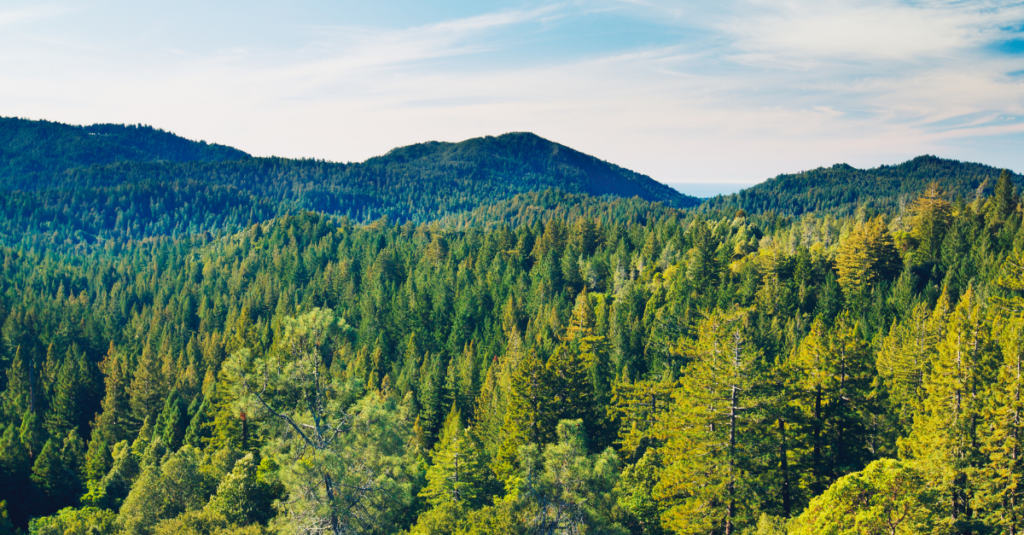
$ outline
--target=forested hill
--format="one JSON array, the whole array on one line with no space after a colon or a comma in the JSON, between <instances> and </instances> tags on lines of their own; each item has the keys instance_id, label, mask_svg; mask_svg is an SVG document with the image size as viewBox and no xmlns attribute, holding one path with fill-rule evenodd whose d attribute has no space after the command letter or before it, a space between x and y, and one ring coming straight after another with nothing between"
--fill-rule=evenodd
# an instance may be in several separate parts
<instances>
[{"instance_id":1,"label":"forested hill","mask_svg":"<svg viewBox=\"0 0 1024 535\"><path fill-rule=\"evenodd\" d=\"M74 168L128 161L204 162L247 159L249 155L237 149L221 145L192 141L150 126L134 125L100 124L88 126L76 126L47 121L37 121L15 118L0 118L0 179L6 187L31 188L31 179L41 173L54 173Z\"/></svg>"},{"instance_id":2,"label":"forested hill","mask_svg":"<svg viewBox=\"0 0 1024 535\"><path fill-rule=\"evenodd\" d=\"M798 215L809 212L825 212L837 215L853 215L860 206L875 212L892 212L899 209L900 203L915 199L933 181L950 196L972 200L981 186L985 194L991 194L1001 170L987 165L940 158L926 155L900 164L861 170L844 163L794 174L783 174L735 194L706 200L705 207L713 209L741 208L747 212L756 213L771 211L792 215ZM1024 183L1024 176L1013 174L1012 179L1018 186Z\"/></svg>"},{"instance_id":3,"label":"forested hill","mask_svg":"<svg viewBox=\"0 0 1024 535\"><path fill-rule=\"evenodd\" d=\"M152 237L234 229L306 209L363 223L386 216L395 221L429 221L471 211L521 194L552 189L595 196L632 197L673 207L697 206L699 201L644 176L525 132L452 143L431 142L395 149L382 156L351 164L277 158L254 158L228 147L192 142L149 127L106 125L79 127L6 118L0 124L0 188L8 190L0 199L0 235L5 243L37 246L68 245L94 245L112 239Z\"/></svg>"},{"instance_id":4,"label":"forested hill","mask_svg":"<svg viewBox=\"0 0 1024 535\"><path fill-rule=\"evenodd\" d=\"M683 207L695 206L700 203L696 198L685 195L648 177L617 166L530 133L519 132L471 139L458 143L429 142L395 149L383 156L371 159L354 169L359 176L378 178L383 170L386 175L412 175L433 188L436 181L453 186L475 188L482 184L500 194L511 185L503 183L514 179L520 191L537 191L549 188L555 188L574 193L584 193L597 196L639 197L649 201L662 201L672 206Z\"/></svg>"}]
</instances>

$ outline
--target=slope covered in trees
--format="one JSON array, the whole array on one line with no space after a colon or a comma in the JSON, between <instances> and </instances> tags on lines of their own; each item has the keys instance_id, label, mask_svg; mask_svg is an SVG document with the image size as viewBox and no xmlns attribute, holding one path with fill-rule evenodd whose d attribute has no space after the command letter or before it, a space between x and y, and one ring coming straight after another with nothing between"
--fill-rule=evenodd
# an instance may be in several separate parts
<instances>
[{"instance_id":1,"label":"slope covered in trees","mask_svg":"<svg viewBox=\"0 0 1024 535\"><path fill-rule=\"evenodd\" d=\"M837 215L852 216L859 208L874 213L897 213L901 207L921 194L929 183L935 182L949 194L955 197L961 196L970 201L980 194L991 195L1001 170L987 165L944 159L932 156L922 156L900 164L869 169L857 169L845 164L793 174L783 174L735 194L710 199L705 205L717 209L742 209L748 212L765 212L770 210L786 214L797 215L809 212L831 213ZM1012 182L1018 186L1024 185L1024 177L1013 173Z\"/></svg>"},{"instance_id":2,"label":"slope covered in trees","mask_svg":"<svg viewBox=\"0 0 1024 535\"><path fill-rule=\"evenodd\" d=\"M36 121L14 118L0 118L0 181L7 189L33 188L33 178L74 168L128 161L203 162L234 160L249 158L248 154L227 146L192 141L149 126L133 125L98 124L89 126L74 126L48 121Z\"/></svg>"},{"instance_id":3,"label":"slope covered in trees","mask_svg":"<svg viewBox=\"0 0 1024 535\"><path fill-rule=\"evenodd\" d=\"M46 247L92 247L116 241L241 228L288 213L311 210L364 222L386 216L395 221L426 221L464 213L523 194L553 188L569 193L596 196L633 197L677 207L696 205L698 201L646 177L527 133L473 139L457 144L433 142L396 149L383 156L357 164L275 158L250 158L240 151L229 159L217 156L234 150L212 145L199 145L153 129L104 125L81 127L11 120L0 123L0 138L7 139L9 175L0 177L5 193L0 200L0 237L4 243Z\"/></svg>"}]
</instances>

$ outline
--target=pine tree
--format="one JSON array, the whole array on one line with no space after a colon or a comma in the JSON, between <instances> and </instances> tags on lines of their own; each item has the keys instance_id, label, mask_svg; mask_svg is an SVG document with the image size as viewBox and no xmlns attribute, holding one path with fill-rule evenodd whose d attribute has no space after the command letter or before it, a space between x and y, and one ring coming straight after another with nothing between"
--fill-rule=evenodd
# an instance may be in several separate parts
<instances>
[{"instance_id":1,"label":"pine tree","mask_svg":"<svg viewBox=\"0 0 1024 535\"><path fill-rule=\"evenodd\" d=\"M664 465L654 495L663 505L662 523L666 528L682 534L733 534L754 522L760 504L756 478L751 476L759 469L756 463L760 457L757 424L764 409L760 404L757 388L762 374L760 352L749 340L742 313L715 312L701 323L692 362L685 368L671 408L659 421L659 437L666 443L661 449Z\"/></svg>"},{"instance_id":2,"label":"pine tree","mask_svg":"<svg viewBox=\"0 0 1024 535\"><path fill-rule=\"evenodd\" d=\"M985 524L1003 533L1016 534L1024 532L1024 401L1021 396L1024 384L1024 321L1020 318L1000 318L1005 324L1001 334L1002 361L997 381L985 402L984 424L980 429L982 452L987 459L981 468L977 478L979 488L977 498L980 511L984 514Z\"/></svg>"},{"instance_id":3,"label":"pine tree","mask_svg":"<svg viewBox=\"0 0 1024 535\"><path fill-rule=\"evenodd\" d=\"M555 423L549 379L544 365L534 351L530 351L523 356L512 376L510 389L504 424L501 432L502 440L501 445L493 462L492 468L507 488L517 485L514 480L519 461L519 447L528 444L543 444L548 442Z\"/></svg>"},{"instance_id":4,"label":"pine tree","mask_svg":"<svg viewBox=\"0 0 1024 535\"><path fill-rule=\"evenodd\" d=\"M129 390L132 415L136 420L141 421L147 418L156 418L162 406L167 393L166 385L162 376L160 360L147 341L140 356Z\"/></svg>"},{"instance_id":5,"label":"pine tree","mask_svg":"<svg viewBox=\"0 0 1024 535\"><path fill-rule=\"evenodd\" d=\"M918 460L920 467L933 485L947 496L943 526L956 533L971 533L975 522L972 504L977 483L971 475L982 463L978 431L981 421L984 400L997 368L993 361L995 355L988 327L984 320L983 307L972 288L968 289L949 318L945 338L940 342L923 385L925 396L919 415L915 420L912 434L901 447L905 454Z\"/></svg>"},{"instance_id":6,"label":"pine tree","mask_svg":"<svg viewBox=\"0 0 1024 535\"><path fill-rule=\"evenodd\" d=\"M439 439L431 452L432 463L426 474L428 483L420 492L420 496L425 498L431 505L436 506L444 502L452 502L473 507L479 506L485 480L484 466L479 445L470 428L463 428L460 413L454 404L447 417Z\"/></svg>"},{"instance_id":7,"label":"pine tree","mask_svg":"<svg viewBox=\"0 0 1024 535\"><path fill-rule=\"evenodd\" d=\"M799 471L803 471L807 486L812 495L820 494L837 478L847 473L861 469L869 461L863 457L867 450L860 444L867 444L867 395L873 376L870 364L870 355L847 314L843 314L837 320L833 328L828 330L821 318L815 320L809 333L800 344L786 364L792 382L790 386L790 402L795 410L800 438L810 452L806 459L794 459Z\"/></svg>"},{"instance_id":8,"label":"pine tree","mask_svg":"<svg viewBox=\"0 0 1024 535\"><path fill-rule=\"evenodd\" d=\"M875 219L858 224L854 231L843 243L836 259L840 285L848 295L859 295L883 280L888 280L896 276L902 270L902 262L893 240L880 216Z\"/></svg>"}]
</instances>

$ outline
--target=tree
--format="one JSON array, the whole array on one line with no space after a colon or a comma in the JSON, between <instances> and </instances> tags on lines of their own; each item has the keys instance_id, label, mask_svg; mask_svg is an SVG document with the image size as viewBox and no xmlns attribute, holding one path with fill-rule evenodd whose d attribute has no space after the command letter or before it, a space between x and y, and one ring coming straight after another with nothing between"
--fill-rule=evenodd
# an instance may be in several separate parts
<instances>
[{"instance_id":1,"label":"tree","mask_svg":"<svg viewBox=\"0 0 1024 535\"><path fill-rule=\"evenodd\" d=\"M162 376L160 360L147 341L139 358L129 390L132 415L138 421L142 421L147 418L155 419L161 409L167 393L166 384Z\"/></svg>"},{"instance_id":2,"label":"tree","mask_svg":"<svg viewBox=\"0 0 1024 535\"><path fill-rule=\"evenodd\" d=\"M470 428L462 428L460 412L453 405L444 425L442 433L431 454L432 464L426 473L428 484L418 493L433 506L448 502L474 507L479 505L486 478L479 445Z\"/></svg>"},{"instance_id":3,"label":"tree","mask_svg":"<svg viewBox=\"0 0 1024 535\"><path fill-rule=\"evenodd\" d=\"M999 221L1006 221L1009 217L1017 208L1018 200L1015 192L1015 188L1008 170L1004 169L1001 172L995 187L994 198L995 211Z\"/></svg>"},{"instance_id":4,"label":"tree","mask_svg":"<svg viewBox=\"0 0 1024 535\"><path fill-rule=\"evenodd\" d=\"M519 447L528 444L543 444L550 440L548 434L551 430L553 413L551 405L552 395L550 389L549 378L543 363L532 350L524 356L512 376L509 398L502 432L503 440L496 456L492 462L492 468L509 491L518 488L518 484L515 480L519 465Z\"/></svg>"},{"instance_id":5,"label":"tree","mask_svg":"<svg viewBox=\"0 0 1024 535\"><path fill-rule=\"evenodd\" d=\"M858 295L876 285L879 281L888 280L899 274L902 268L902 262L893 240L880 216L874 219L858 224L851 235L842 243L836 262L839 275L838 283L848 295Z\"/></svg>"},{"instance_id":6,"label":"tree","mask_svg":"<svg viewBox=\"0 0 1024 535\"><path fill-rule=\"evenodd\" d=\"M276 512L273 506L274 500L280 498L284 490L277 481L268 480L266 469L273 467L273 463L268 459L258 465L254 453L248 453L236 462L232 471L221 480L216 493L206 507L222 515L229 523L244 526L254 523L265 524L271 520Z\"/></svg>"},{"instance_id":7,"label":"tree","mask_svg":"<svg viewBox=\"0 0 1024 535\"><path fill-rule=\"evenodd\" d=\"M675 402L659 421L659 438L665 442L661 450L664 465L654 495L665 507L662 517L663 527L678 533L733 534L755 521L758 508L757 480L750 474L756 473L760 446L757 439L757 424L764 409L759 402L758 385L761 379L762 356L750 340L744 324L745 314L741 311L730 313L716 311L700 323L692 361L685 369L673 397Z\"/></svg>"},{"instance_id":8,"label":"tree","mask_svg":"<svg viewBox=\"0 0 1024 535\"><path fill-rule=\"evenodd\" d=\"M0 500L6 500L10 508L12 520L19 525L24 525L28 520L27 516L32 496L25 490L30 488L31 482L31 463L28 451L22 442L14 425L9 423L0 440Z\"/></svg>"},{"instance_id":9,"label":"tree","mask_svg":"<svg viewBox=\"0 0 1024 535\"><path fill-rule=\"evenodd\" d=\"M201 470L202 452L194 447L186 446L170 456L163 463L149 466L144 470L132 487L119 513L118 521L125 532L131 535L148 535L160 520L172 518L184 513L202 509L213 491L213 481Z\"/></svg>"},{"instance_id":10,"label":"tree","mask_svg":"<svg viewBox=\"0 0 1024 535\"><path fill-rule=\"evenodd\" d=\"M947 229L952 221L952 205L944 199L944 194L940 189L937 183L932 182L927 188L924 194L913 202L910 208L911 216L911 234L918 244L916 255L920 261L925 262L936 260L940 253L943 240Z\"/></svg>"},{"instance_id":11,"label":"tree","mask_svg":"<svg viewBox=\"0 0 1024 535\"><path fill-rule=\"evenodd\" d=\"M789 531L791 535L906 535L931 532L934 521L930 507L936 498L928 487L926 478L911 463L888 459L871 462L863 471L850 474L839 479L823 494L813 499L805 512L795 519Z\"/></svg>"},{"instance_id":12,"label":"tree","mask_svg":"<svg viewBox=\"0 0 1024 535\"><path fill-rule=\"evenodd\" d=\"M839 476L864 467L867 441L868 402L867 397L873 376L870 364L870 354L847 314L838 317L833 328L828 329L821 318L814 321L808 334L796 349L786 364L792 382L789 386L791 405L795 408L798 438L811 455L795 460L812 495L820 494Z\"/></svg>"},{"instance_id":13,"label":"tree","mask_svg":"<svg viewBox=\"0 0 1024 535\"><path fill-rule=\"evenodd\" d=\"M955 533L970 533L975 523L972 504L977 482L971 475L982 462L978 432L982 419L983 401L988 395L988 387L995 379L994 347L981 303L972 288L968 288L949 318L945 338L940 342L923 385L925 397L910 436L901 446L904 454L918 460L920 468L931 484L949 496L940 523Z\"/></svg>"},{"instance_id":14,"label":"tree","mask_svg":"<svg viewBox=\"0 0 1024 535\"><path fill-rule=\"evenodd\" d=\"M284 457L282 480L291 498L287 505L293 530L301 532L372 533L379 526L396 522L411 500L408 478L412 460L406 450L410 440L408 413L401 413L391 400L373 391L349 411L339 403L345 399L331 381L326 358L332 337L341 326L331 310L317 308L296 318L285 318L282 322L283 331L276 346L257 359L246 348L234 354L224 365L241 407L249 413L264 419L274 442L272 446Z\"/></svg>"},{"instance_id":15,"label":"tree","mask_svg":"<svg viewBox=\"0 0 1024 535\"><path fill-rule=\"evenodd\" d=\"M915 416L920 409L924 393L922 389L924 376L929 370L939 342L944 336L948 312L948 300L945 293L932 311L923 302L912 310L902 322L894 323L887 336L883 339L876 361L877 371L888 396L895 422L902 428L896 431L909 431Z\"/></svg>"},{"instance_id":16,"label":"tree","mask_svg":"<svg viewBox=\"0 0 1024 535\"><path fill-rule=\"evenodd\" d=\"M557 442L546 447L541 456L536 443L521 447L522 473L519 479L525 486L517 495L527 501L533 511L530 526L537 533L578 534L591 531L602 533L624 533L624 529L611 517L617 499L613 492L619 476L619 461L613 450L609 448L598 454L589 455L583 421L577 420L561 420L557 427Z\"/></svg>"},{"instance_id":17,"label":"tree","mask_svg":"<svg viewBox=\"0 0 1024 535\"><path fill-rule=\"evenodd\" d=\"M986 458L977 477L979 490L977 497L978 507L985 516L986 525L1005 533L1017 534L1024 532L1024 401L1021 396L1024 385L1024 322L1020 317L1000 318L1005 326L1000 333L1002 353L1002 360L997 380L985 402L985 421L989 423L979 428L982 452Z\"/></svg>"}]
</instances>

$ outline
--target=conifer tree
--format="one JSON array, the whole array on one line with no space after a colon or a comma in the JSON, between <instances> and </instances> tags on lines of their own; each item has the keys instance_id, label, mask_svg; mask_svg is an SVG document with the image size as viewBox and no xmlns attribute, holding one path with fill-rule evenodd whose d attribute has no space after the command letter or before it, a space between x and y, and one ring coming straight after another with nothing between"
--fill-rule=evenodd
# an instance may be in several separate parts
<instances>
[{"instance_id":1,"label":"conifer tree","mask_svg":"<svg viewBox=\"0 0 1024 535\"><path fill-rule=\"evenodd\" d=\"M427 485L421 490L419 495L427 500L431 505L436 506L444 502L451 502L472 507L479 506L485 480L484 466L479 445L470 428L463 428L460 413L454 404L447 417L439 439L431 452L432 463L426 473Z\"/></svg>"},{"instance_id":2,"label":"conifer tree","mask_svg":"<svg viewBox=\"0 0 1024 535\"><path fill-rule=\"evenodd\" d=\"M40 453L48 438L42 419L37 413L28 409L22 417L22 421L19 433L21 441L28 450L29 458L35 461Z\"/></svg>"},{"instance_id":3,"label":"conifer tree","mask_svg":"<svg viewBox=\"0 0 1024 535\"><path fill-rule=\"evenodd\" d=\"M916 253L920 261L932 261L938 258L946 231L952 221L952 205L944 198L944 194L935 182L929 184L924 194L913 202L910 208L911 216L911 234L917 242L918 246Z\"/></svg>"},{"instance_id":4,"label":"conifer tree","mask_svg":"<svg viewBox=\"0 0 1024 535\"><path fill-rule=\"evenodd\" d=\"M893 240L880 216L874 219L858 224L854 231L842 245L836 261L840 285L848 295L858 295L874 286L877 282L891 279L902 270L902 262Z\"/></svg>"},{"instance_id":5,"label":"conifer tree","mask_svg":"<svg viewBox=\"0 0 1024 535\"><path fill-rule=\"evenodd\" d=\"M762 373L760 352L751 342L744 326L743 312L729 314L718 311L701 322L692 362L685 368L671 408L659 421L659 437L666 442L661 449L664 465L654 496L665 506L661 520L666 529L685 534L734 534L755 521L759 503L756 478L751 477L760 458L757 424L764 409L759 402L758 383Z\"/></svg>"},{"instance_id":6,"label":"conifer tree","mask_svg":"<svg viewBox=\"0 0 1024 535\"><path fill-rule=\"evenodd\" d=\"M9 424L0 439L0 500L7 500L12 512L12 518L15 523L22 524L27 521L26 515L31 504L32 496L29 491L31 484L30 476L32 464L28 452L20 438L14 424Z\"/></svg>"},{"instance_id":7,"label":"conifer tree","mask_svg":"<svg viewBox=\"0 0 1024 535\"><path fill-rule=\"evenodd\" d=\"M986 400L984 417L987 424L980 427L982 452L986 458L978 474L978 506L984 516L985 524L1003 533L1018 534L1024 532L1024 401L1021 396L1024 384L1024 321L1020 318L1001 318L1005 323L1001 333L1002 360L997 381Z\"/></svg>"},{"instance_id":8,"label":"conifer tree","mask_svg":"<svg viewBox=\"0 0 1024 535\"><path fill-rule=\"evenodd\" d=\"M815 320L809 333L794 352L787 364L791 378L791 403L796 411L799 426L797 430L810 453L808 458L796 459L795 463L805 471L806 484L813 495L821 494L837 477L860 469L867 463L863 456L867 450L867 395L873 375L870 364L870 356L865 345L860 339L849 316L845 314L838 317L833 329L827 329L822 318Z\"/></svg>"},{"instance_id":9,"label":"conifer tree","mask_svg":"<svg viewBox=\"0 0 1024 535\"><path fill-rule=\"evenodd\" d=\"M94 437L99 437L110 446L128 438L129 430L139 424L132 419L128 390L129 386L124 362L111 342L104 360L100 362L100 368L104 375L105 394L101 403L102 411L96 418L92 424Z\"/></svg>"},{"instance_id":10,"label":"conifer tree","mask_svg":"<svg viewBox=\"0 0 1024 535\"><path fill-rule=\"evenodd\" d=\"M1004 221L1016 210L1018 202L1014 186L1009 171L1005 169L1001 171L995 188L993 201L994 201L996 213L999 221Z\"/></svg>"},{"instance_id":11,"label":"conifer tree","mask_svg":"<svg viewBox=\"0 0 1024 535\"><path fill-rule=\"evenodd\" d=\"M161 371L161 364L157 355L152 349L151 344L147 341L140 355L134 374L129 392L132 415L136 420L141 421L147 418L156 418L163 404L167 390Z\"/></svg>"},{"instance_id":12,"label":"conifer tree","mask_svg":"<svg viewBox=\"0 0 1024 535\"><path fill-rule=\"evenodd\" d=\"M509 398L511 394L513 374L524 357L522 340L517 330L513 330L504 353L501 357L495 357L493 362L487 369L487 373L476 400L474 428L483 443L484 450L489 457L494 458L505 437L502 436Z\"/></svg>"},{"instance_id":13,"label":"conifer tree","mask_svg":"<svg viewBox=\"0 0 1024 535\"><path fill-rule=\"evenodd\" d=\"M897 433L904 435L911 429L914 416L919 410L924 394L922 389L923 379L937 350L938 343L944 336L948 311L948 295L944 293L934 309L930 311L926 303L918 304L901 323L894 323L888 334L883 340L876 359L877 370L887 395Z\"/></svg>"},{"instance_id":14,"label":"conifer tree","mask_svg":"<svg viewBox=\"0 0 1024 535\"><path fill-rule=\"evenodd\" d=\"M80 414L86 402L83 382L80 377L80 369L70 353L57 372L56 381L53 387L50 407L46 414L46 426L49 433L54 436L63 436L70 430L78 427L81 419Z\"/></svg>"},{"instance_id":15,"label":"conifer tree","mask_svg":"<svg viewBox=\"0 0 1024 535\"><path fill-rule=\"evenodd\" d=\"M985 322L983 307L972 288L968 288L949 318L944 339L940 342L923 385L925 397L909 439L900 446L906 454L918 460L919 466L934 486L949 497L941 523L953 532L965 534L973 531L976 521L972 503L978 484L972 475L983 463L978 434L982 416L983 402L996 373L995 354L989 329Z\"/></svg>"},{"instance_id":16,"label":"conifer tree","mask_svg":"<svg viewBox=\"0 0 1024 535\"><path fill-rule=\"evenodd\" d=\"M50 439L46 443L33 464L31 480L46 502L43 508L44 513L49 513L76 502L77 492L76 478L72 478L72 473L64 463L60 443L56 440Z\"/></svg>"},{"instance_id":17,"label":"conifer tree","mask_svg":"<svg viewBox=\"0 0 1024 535\"><path fill-rule=\"evenodd\" d=\"M32 404L32 381L30 363L23 358L21 347L17 345L14 349L14 355L10 365L6 371L6 388L0 396L3 412L11 422L25 413Z\"/></svg>"},{"instance_id":18,"label":"conifer tree","mask_svg":"<svg viewBox=\"0 0 1024 535\"><path fill-rule=\"evenodd\" d=\"M548 375L544 365L534 351L530 351L523 356L512 376L510 389L504 424L501 431L502 441L497 454L493 461L492 469L506 485L516 485L514 478L519 462L519 447L528 444L543 444L550 441L549 433L554 429L552 395Z\"/></svg>"}]
</instances>

